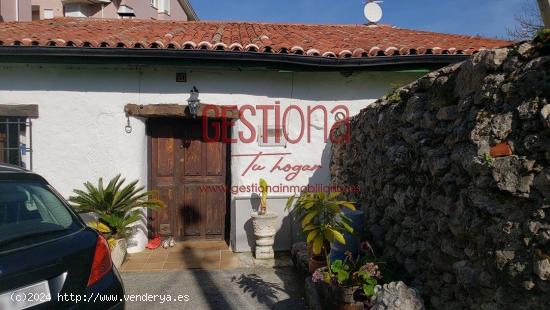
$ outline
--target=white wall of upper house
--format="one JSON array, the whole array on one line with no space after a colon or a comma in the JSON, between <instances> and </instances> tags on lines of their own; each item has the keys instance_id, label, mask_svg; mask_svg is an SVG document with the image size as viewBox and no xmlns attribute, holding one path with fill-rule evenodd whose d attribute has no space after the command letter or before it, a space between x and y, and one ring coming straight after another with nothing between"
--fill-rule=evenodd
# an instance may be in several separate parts
<instances>
[{"instance_id":1,"label":"white wall of upper house","mask_svg":"<svg viewBox=\"0 0 550 310\"><path fill-rule=\"evenodd\" d=\"M0 21L27 21L39 19L46 19L65 16L70 17L111 18L122 18L118 12L121 7L131 11L136 15L130 18L142 19L179 20L185 21L196 19L196 15L187 0L96 0L92 2L84 0L0 0Z\"/></svg>"},{"instance_id":2,"label":"white wall of upper house","mask_svg":"<svg viewBox=\"0 0 550 310\"><path fill-rule=\"evenodd\" d=\"M31 19L31 0L0 0L0 22L5 21L5 22L14 21L23 21Z\"/></svg>"}]
</instances>

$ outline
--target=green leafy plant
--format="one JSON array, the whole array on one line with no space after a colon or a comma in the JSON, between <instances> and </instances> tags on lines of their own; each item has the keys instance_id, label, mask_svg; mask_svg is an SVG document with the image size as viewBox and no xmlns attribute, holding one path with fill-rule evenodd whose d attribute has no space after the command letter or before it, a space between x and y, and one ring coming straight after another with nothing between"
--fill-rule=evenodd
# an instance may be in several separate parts
<instances>
[{"instance_id":1,"label":"green leafy plant","mask_svg":"<svg viewBox=\"0 0 550 310\"><path fill-rule=\"evenodd\" d=\"M350 270L349 266L345 264L342 260L336 260L332 263L331 267L331 271L336 275L337 282L342 285L345 281L349 279L350 275Z\"/></svg>"},{"instance_id":2,"label":"green leafy plant","mask_svg":"<svg viewBox=\"0 0 550 310\"><path fill-rule=\"evenodd\" d=\"M356 273L357 276L360 280L361 287L365 295L369 296L369 297L374 295L375 293L374 288L375 290L376 285L378 285L378 281L375 276L374 276L369 272L365 269L368 268L368 267L364 267L366 268Z\"/></svg>"},{"instance_id":3,"label":"green leafy plant","mask_svg":"<svg viewBox=\"0 0 550 310\"><path fill-rule=\"evenodd\" d=\"M301 225L307 241L314 255L319 255L324 254L327 260L327 265L329 265L327 252L328 253L330 242L338 242L345 245L344 232L354 233L351 224L351 220L343 213L342 208L347 208L351 210L355 210L355 205L351 202L339 199L340 193L336 192L326 194L322 192L311 193L307 192L301 194L294 205L295 195L289 198L286 205L287 210L293 210L294 219L301 219Z\"/></svg>"},{"instance_id":4,"label":"green leafy plant","mask_svg":"<svg viewBox=\"0 0 550 310\"><path fill-rule=\"evenodd\" d=\"M79 212L92 212L98 215L97 227L101 224L106 225L109 231L103 234L116 239L127 238L129 231L128 226L141 218L141 213L139 208L147 208L154 209L166 207L163 202L152 198L153 192L147 191L143 191L144 187L137 187L137 180L130 183L124 186L125 179L121 179L120 174L110 180L106 187L100 177L97 187L89 182L84 183L85 190L74 189L75 196L70 197L69 200L75 209ZM104 227L101 228L105 231Z\"/></svg>"},{"instance_id":5,"label":"green leafy plant","mask_svg":"<svg viewBox=\"0 0 550 310\"><path fill-rule=\"evenodd\" d=\"M369 297L374 295L374 289L382 279L382 275L378 265L376 263L369 261L369 256L358 256L354 259L351 254L347 251L345 260L335 260L330 266L330 270L331 276L339 286L346 287L360 287L364 294Z\"/></svg>"},{"instance_id":6,"label":"green leafy plant","mask_svg":"<svg viewBox=\"0 0 550 310\"><path fill-rule=\"evenodd\" d=\"M486 166L490 166L492 165L494 160L493 161L493 157L490 154L486 153L483 156L483 162Z\"/></svg>"},{"instance_id":7,"label":"green leafy plant","mask_svg":"<svg viewBox=\"0 0 550 310\"><path fill-rule=\"evenodd\" d=\"M260 178L259 181L259 186L261 195L260 206L258 213L258 214L265 215L267 212L267 201L268 189L268 185L264 178Z\"/></svg>"}]
</instances>

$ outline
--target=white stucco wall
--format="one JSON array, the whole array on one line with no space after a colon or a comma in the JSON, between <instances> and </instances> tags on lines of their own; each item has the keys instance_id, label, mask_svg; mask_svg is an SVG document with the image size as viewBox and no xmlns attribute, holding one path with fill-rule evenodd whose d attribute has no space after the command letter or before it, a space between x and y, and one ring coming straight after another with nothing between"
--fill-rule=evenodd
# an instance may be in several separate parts
<instances>
[{"instance_id":1,"label":"white stucco wall","mask_svg":"<svg viewBox=\"0 0 550 310\"><path fill-rule=\"evenodd\" d=\"M144 121L130 117L133 129L130 134L125 133L126 118L123 110L124 104L185 103L193 86L199 88L201 101L209 104L240 105L272 104L280 100L282 109L291 104L298 105L306 111L308 105L323 104L329 109L339 104L345 104L353 114L383 95L395 84L405 84L417 78L420 73L362 72L347 76L337 73L300 73L269 71L153 67L105 67L54 65L1 65L0 70L0 104L38 104L40 117L33 121L34 170L48 179L51 184L67 197L86 180L94 181L101 177L108 179L119 173L129 180L139 179L141 185L147 186L147 147ZM245 157L231 157L232 186L249 185L263 177L271 184L301 185L314 184L329 184L329 147L322 142L323 130L312 128L312 143L303 142L282 147L260 147L255 143L236 143L231 146L231 154L244 154L276 152L292 153L285 156L284 162L295 164L323 165L323 169L313 172L302 172L292 181L285 181L285 172L267 172L279 157L273 156L260 159L267 169L261 172L250 172L245 176L241 175L252 159ZM250 193L231 194L231 244L235 251L249 251L250 241L244 227L254 205ZM146 243L145 225L141 223L142 228L132 241L131 251L141 251ZM282 214L283 202L290 193L276 193L273 199L274 209ZM175 78L176 72L188 72L187 83L176 83ZM297 131L295 113L289 120L291 136ZM236 123L234 134L246 127L240 122ZM335 117L329 113L329 129ZM278 241L282 250L288 242ZM280 216L282 228L288 227ZM315 127L322 125L317 118ZM281 233L282 239L291 234ZM249 120L255 119L247 115Z\"/></svg>"}]
</instances>

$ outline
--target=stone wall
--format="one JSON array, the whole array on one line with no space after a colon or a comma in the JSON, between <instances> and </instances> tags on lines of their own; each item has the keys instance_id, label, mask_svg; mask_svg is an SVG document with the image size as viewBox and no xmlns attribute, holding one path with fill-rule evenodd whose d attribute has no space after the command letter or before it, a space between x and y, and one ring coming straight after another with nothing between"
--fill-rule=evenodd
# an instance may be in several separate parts
<instances>
[{"instance_id":1,"label":"stone wall","mask_svg":"<svg viewBox=\"0 0 550 310\"><path fill-rule=\"evenodd\" d=\"M334 145L331 171L334 184L359 184L361 192L353 197L361 204L366 214L366 223L375 247L403 270L402 277L421 292L428 307L439 309L548 309L550 301L550 41L539 37L536 41L518 44L513 47L478 53L466 62L441 69L391 93L351 119L351 143Z\"/></svg>"}]
</instances>

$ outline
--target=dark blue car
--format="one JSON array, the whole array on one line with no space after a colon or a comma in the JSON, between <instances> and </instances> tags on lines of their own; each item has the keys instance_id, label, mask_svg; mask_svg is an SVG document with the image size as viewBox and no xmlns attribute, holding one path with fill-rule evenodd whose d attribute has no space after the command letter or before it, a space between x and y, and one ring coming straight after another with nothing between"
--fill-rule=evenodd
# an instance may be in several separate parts
<instances>
[{"instance_id":1,"label":"dark blue car","mask_svg":"<svg viewBox=\"0 0 550 310\"><path fill-rule=\"evenodd\" d=\"M29 308L36 309L124 309L123 287L121 279L111 261L109 248L105 238L85 224L62 197L39 175L19 168L0 164L0 309L4 310Z\"/></svg>"}]
</instances>

